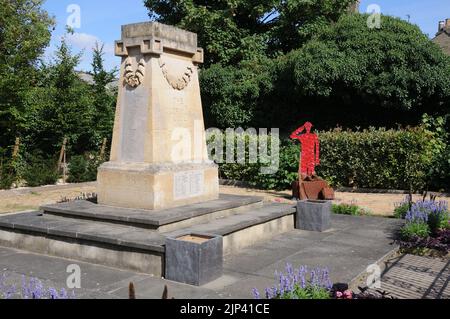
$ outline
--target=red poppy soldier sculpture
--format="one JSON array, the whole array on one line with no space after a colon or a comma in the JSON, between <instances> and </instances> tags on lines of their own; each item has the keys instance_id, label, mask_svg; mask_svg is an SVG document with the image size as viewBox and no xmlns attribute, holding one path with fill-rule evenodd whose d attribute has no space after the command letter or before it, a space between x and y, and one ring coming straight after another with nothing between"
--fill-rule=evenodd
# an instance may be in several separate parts
<instances>
[{"instance_id":1,"label":"red poppy soldier sculpture","mask_svg":"<svg viewBox=\"0 0 450 319\"><path fill-rule=\"evenodd\" d=\"M330 200L334 199L334 190L329 187L328 183L316 175L315 168L316 166L320 165L320 142L317 134L311 133L312 123L307 122L290 135L291 139L298 140L301 145L301 152L299 164L299 180L293 183L293 197L302 200L310 199L311 200L315 200L319 199Z\"/></svg>"}]
</instances>

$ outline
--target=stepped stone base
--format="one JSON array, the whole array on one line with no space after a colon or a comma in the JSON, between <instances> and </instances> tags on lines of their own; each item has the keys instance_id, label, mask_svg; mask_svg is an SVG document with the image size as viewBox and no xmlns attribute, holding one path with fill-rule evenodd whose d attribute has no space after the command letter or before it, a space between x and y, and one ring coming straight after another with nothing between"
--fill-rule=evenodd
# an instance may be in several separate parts
<instances>
[{"instance_id":1,"label":"stepped stone base","mask_svg":"<svg viewBox=\"0 0 450 319\"><path fill-rule=\"evenodd\" d=\"M42 211L9 215L0 217L0 245L54 256L83 261L160 276L165 275L165 247L166 237L175 238L180 235L196 233L205 233L223 237L223 254L229 254L262 241L270 239L274 236L294 229L296 208L290 205L272 203L264 204L261 198L229 195L223 195L216 200L181 207L150 212L143 210L117 208L95 204L85 201L79 201L42 207Z\"/></svg>"}]
</instances>

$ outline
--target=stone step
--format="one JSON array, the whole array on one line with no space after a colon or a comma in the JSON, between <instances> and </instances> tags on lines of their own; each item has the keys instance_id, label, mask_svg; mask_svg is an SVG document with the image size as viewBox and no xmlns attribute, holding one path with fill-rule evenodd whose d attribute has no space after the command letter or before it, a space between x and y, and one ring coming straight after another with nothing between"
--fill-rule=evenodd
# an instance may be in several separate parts
<instances>
[{"instance_id":1,"label":"stone step","mask_svg":"<svg viewBox=\"0 0 450 319\"><path fill-rule=\"evenodd\" d=\"M73 216L69 218L40 212L22 213L0 217L0 245L40 253L141 272L158 276L164 276L165 241L167 237L176 237L189 234L206 234L223 236L223 242L224 254L229 254L262 241L269 239L274 236L294 229L294 217L296 209L291 205L272 203L268 203L261 207L247 207L240 213L162 233L154 230L127 225L113 224L97 220L79 219Z\"/></svg>"},{"instance_id":2,"label":"stone step","mask_svg":"<svg viewBox=\"0 0 450 319\"><path fill-rule=\"evenodd\" d=\"M220 235L224 237L224 254L228 254L236 252L243 248L250 246L256 243L270 238L274 236L295 229L295 218L296 208L290 204L267 203L262 208L249 209L244 213L221 218L207 223L200 224L169 232L162 234L168 237L178 237L187 234L201 234Z\"/></svg>"},{"instance_id":3,"label":"stone step","mask_svg":"<svg viewBox=\"0 0 450 319\"><path fill-rule=\"evenodd\" d=\"M163 233L163 235L173 237L189 232L192 233L200 233L225 236L245 228L261 224L271 220L277 219L285 216L294 214L297 210L294 206L287 204L269 203L258 209L250 209L241 214L234 215L214 220L212 222L200 224L170 232Z\"/></svg>"},{"instance_id":4,"label":"stone step","mask_svg":"<svg viewBox=\"0 0 450 319\"><path fill-rule=\"evenodd\" d=\"M132 226L140 228L157 230L161 232L165 232L185 227L244 212L248 209L253 208L259 208L263 206L263 197L255 197L232 195L221 194L219 199L211 201L168 209L151 211L147 210L120 208L96 204L88 201L76 201L45 206L41 207L41 211L45 214L78 219L84 219L114 224L118 224Z\"/></svg>"},{"instance_id":5,"label":"stone step","mask_svg":"<svg viewBox=\"0 0 450 319\"><path fill-rule=\"evenodd\" d=\"M67 238L77 240L83 240L129 248L146 250L154 252L164 252L165 237L157 232L149 230L145 230L130 226L118 225L113 225L105 223L79 219L63 218L57 216L45 215L40 212L32 212L6 216L0 218L0 228L28 232L46 236Z\"/></svg>"},{"instance_id":6,"label":"stone step","mask_svg":"<svg viewBox=\"0 0 450 319\"><path fill-rule=\"evenodd\" d=\"M32 252L102 265L122 269L140 272L161 277L164 273L164 251L165 237L154 231L141 229L130 226L108 224L96 221L82 220L42 214L41 212L31 212L0 217L0 245Z\"/></svg>"}]
</instances>

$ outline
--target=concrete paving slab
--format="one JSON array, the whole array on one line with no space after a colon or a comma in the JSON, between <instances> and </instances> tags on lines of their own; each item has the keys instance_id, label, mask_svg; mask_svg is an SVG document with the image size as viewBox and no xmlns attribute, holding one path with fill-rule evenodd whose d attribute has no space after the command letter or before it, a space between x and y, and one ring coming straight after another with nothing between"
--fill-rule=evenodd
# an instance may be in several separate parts
<instances>
[{"instance_id":1,"label":"concrete paving slab","mask_svg":"<svg viewBox=\"0 0 450 319\"><path fill-rule=\"evenodd\" d=\"M118 269L105 267L99 268L93 264L46 256L42 255L26 253L18 253L0 258L0 269L5 269L8 271L44 280L48 280L65 285L67 278L71 274L67 272L67 266L75 264L81 267L81 284L84 289L98 289L103 286L111 284L118 281L133 277L135 273L123 271Z\"/></svg>"},{"instance_id":2,"label":"concrete paving slab","mask_svg":"<svg viewBox=\"0 0 450 319\"><path fill-rule=\"evenodd\" d=\"M274 286L275 280L259 276L248 276L248 277L238 282L223 289L214 291L202 297L205 299L254 299L253 292L252 292L254 288L258 289L261 294L265 292L265 288Z\"/></svg>"},{"instance_id":3,"label":"concrete paving slab","mask_svg":"<svg viewBox=\"0 0 450 319\"><path fill-rule=\"evenodd\" d=\"M211 290L200 287L196 287L165 280L160 278L145 278L145 279L134 283L136 295L136 299L161 299L165 288L166 284L168 288L169 298L182 299L198 299L212 292ZM129 291L128 284L126 286L112 293L115 296L122 298L128 298Z\"/></svg>"},{"instance_id":4,"label":"concrete paving slab","mask_svg":"<svg viewBox=\"0 0 450 319\"><path fill-rule=\"evenodd\" d=\"M248 274L256 274L261 269L286 258L296 253L302 249L300 244L297 248L291 247L284 247L277 245L272 245L273 241L269 247L256 246L243 250L238 254L226 256L224 260L224 270Z\"/></svg>"},{"instance_id":5,"label":"concrete paving slab","mask_svg":"<svg viewBox=\"0 0 450 319\"><path fill-rule=\"evenodd\" d=\"M135 274L134 276L128 277L122 280L120 280L108 285L102 286L99 289L100 292L108 294L113 294L122 289L125 287L128 287L130 283L136 283L144 280L150 278L155 278L145 274ZM158 279L162 279L160 278L158 277Z\"/></svg>"},{"instance_id":6,"label":"concrete paving slab","mask_svg":"<svg viewBox=\"0 0 450 319\"><path fill-rule=\"evenodd\" d=\"M358 227L362 225L366 226L378 226L386 223L386 218L381 217L363 216L356 216L344 215L332 214L331 218L332 222L332 228L340 230Z\"/></svg>"},{"instance_id":7,"label":"concrete paving slab","mask_svg":"<svg viewBox=\"0 0 450 319\"><path fill-rule=\"evenodd\" d=\"M247 277L247 274L245 274L237 272L229 271L224 271L224 273L222 277L205 285L201 286L202 288L215 291L220 291L239 282Z\"/></svg>"},{"instance_id":8,"label":"concrete paving slab","mask_svg":"<svg viewBox=\"0 0 450 319\"><path fill-rule=\"evenodd\" d=\"M394 239L391 234L387 234L383 235L380 231L375 231L374 230L372 234L370 229L366 229L362 230L354 230L353 232L359 233L360 235L345 231L329 236L321 241L326 242L332 245L340 244L344 245L365 247L368 249L373 249L380 246L391 245ZM364 231L367 231L368 236L363 236ZM373 237L369 236L372 235Z\"/></svg>"},{"instance_id":9,"label":"concrete paving slab","mask_svg":"<svg viewBox=\"0 0 450 319\"><path fill-rule=\"evenodd\" d=\"M20 253L20 251L11 249L8 249L0 247L0 258L1 258L12 255L19 253Z\"/></svg>"},{"instance_id":10,"label":"concrete paving slab","mask_svg":"<svg viewBox=\"0 0 450 319\"><path fill-rule=\"evenodd\" d=\"M346 216L334 216L331 230L325 233L319 233L295 230L275 237L270 240L248 248L242 249L238 253L226 256L224 263L225 272L223 277L202 287L197 287L171 282L167 280L133 272L128 272L93 264L76 262L82 269L82 289L77 292L78 298L128 298L128 283L134 282L138 298L161 298L165 284L169 289L169 296L179 299L208 298L253 298L252 289L257 288L261 291L275 284L275 270L283 271L289 261L295 268L305 264L311 267L322 266L329 268L332 279L336 282L349 282L365 270L367 266L376 262L387 254L395 250L396 246L392 244L391 233L396 231L401 225L395 220ZM10 249L0 248L0 269L5 269L16 274L25 274L38 277L56 285L63 286L67 278L66 267L73 262L65 259L33 254Z\"/></svg>"},{"instance_id":11,"label":"concrete paving slab","mask_svg":"<svg viewBox=\"0 0 450 319\"><path fill-rule=\"evenodd\" d=\"M337 245L331 246L327 244L321 243L321 245L313 246L298 253L268 266L258 271L256 274L268 278L275 278L275 272L285 272L287 263L292 265L297 268L301 266L306 266L310 269L315 267L328 268L330 272L331 279L335 282L348 283L365 270L369 265L373 264L375 260L358 256L356 252L352 250L352 246Z\"/></svg>"}]
</instances>

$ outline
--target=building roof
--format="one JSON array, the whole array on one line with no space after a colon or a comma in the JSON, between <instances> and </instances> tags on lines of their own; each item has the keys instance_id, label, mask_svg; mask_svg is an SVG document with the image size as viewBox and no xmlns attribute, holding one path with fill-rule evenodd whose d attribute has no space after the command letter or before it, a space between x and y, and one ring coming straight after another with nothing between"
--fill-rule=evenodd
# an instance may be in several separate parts
<instances>
[{"instance_id":1,"label":"building roof","mask_svg":"<svg viewBox=\"0 0 450 319\"><path fill-rule=\"evenodd\" d=\"M444 52L450 55L450 19L447 19L443 21L439 21L438 27L438 31L435 37L432 41L437 44L442 48Z\"/></svg>"},{"instance_id":2,"label":"building roof","mask_svg":"<svg viewBox=\"0 0 450 319\"><path fill-rule=\"evenodd\" d=\"M81 80L91 85L94 84L93 75L85 72L77 72L77 73ZM105 87L112 90L113 89L117 88L118 86L119 79L115 79Z\"/></svg>"},{"instance_id":3,"label":"building roof","mask_svg":"<svg viewBox=\"0 0 450 319\"><path fill-rule=\"evenodd\" d=\"M450 32L444 31L442 32L441 30L432 41L440 46L445 53L449 55L450 55Z\"/></svg>"}]
</instances>

